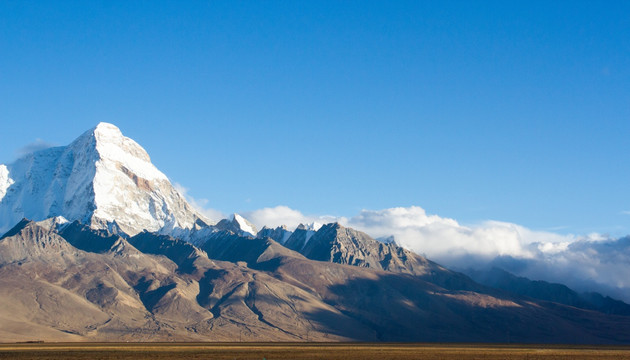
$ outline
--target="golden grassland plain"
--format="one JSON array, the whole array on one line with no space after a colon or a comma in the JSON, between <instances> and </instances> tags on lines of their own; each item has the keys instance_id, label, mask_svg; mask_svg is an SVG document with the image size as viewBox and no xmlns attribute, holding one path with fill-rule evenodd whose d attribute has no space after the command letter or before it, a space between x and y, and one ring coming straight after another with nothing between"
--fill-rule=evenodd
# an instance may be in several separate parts
<instances>
[{"instance_id":1,"label":"golden grassland plain","mask_svg":"<svg viewBox=\"0 0 630 360\"><path fill-rule=\"evenodd\" d=\"M307 359L341 359L345 360L360 359L372 360L397 359L502 359L510 360L523 359L630 359L630 346L576 346L554 345L505 345L483 344L429 344L389 343L17 343L15 344L0 344L0 359L97 359L136 360L149 359L153 360L166 359L197 359L240 360L251 359L264 360Z\"/></svg>"}]
</instances>

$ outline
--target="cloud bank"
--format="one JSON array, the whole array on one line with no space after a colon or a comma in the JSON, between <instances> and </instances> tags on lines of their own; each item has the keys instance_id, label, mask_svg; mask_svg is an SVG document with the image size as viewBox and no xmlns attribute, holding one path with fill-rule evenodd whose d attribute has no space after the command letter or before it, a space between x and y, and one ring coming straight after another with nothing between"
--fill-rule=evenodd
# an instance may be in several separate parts
<instances>
[{"instance_id":1,"label":"cloud bank","mask_svg":"<svg viewBox=\"0 0 630 360\"><path fill-rule=\"evenodd\" d=\"M454 269L481 268L493 265L501 267L515 274L533 279L563 283L580 291L600 291L630 301L630 238L612 239L596 234L582 235L565 235L544 231L536 231L513 223L490 221L468 226L459 224L456 220L428 214L419 206L393 208L378 210L364 210L351 218L328 216L306 215L285 205L253 211L243 214L261 229L263 225L272 226L287 225L290 230L300 223L326 223L336 221L343 225L363 231L376 238L392 236L399 245Z\"/></svg>"},{"instance_id":2,"label":"cloud bank","mask_svg":"<svg viewBox=\"0 0 630 360\"><path fill-rule=\"evenodd\" d=\"M277 206L275 207L265 208L243 213L244 216L255 225L258 229L262 229L263 226L274 227L285 225L291 230L296 228L300 224L318 223L323 224L334 222L342 222L345 218L326 215L311 215L313 216L305 215L297 210L292 209L286 206Z\"/></svg>"}]
</instances>

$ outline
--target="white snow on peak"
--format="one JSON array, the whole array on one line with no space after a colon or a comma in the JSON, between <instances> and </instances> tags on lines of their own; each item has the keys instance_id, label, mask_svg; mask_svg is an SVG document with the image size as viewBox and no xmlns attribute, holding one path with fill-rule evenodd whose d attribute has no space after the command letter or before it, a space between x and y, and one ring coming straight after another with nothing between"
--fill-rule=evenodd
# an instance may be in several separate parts
<instances>
[{"instance_id":1,"label":"white snow on peak","mask_svg":"<svg viewBox=\"0 0 630 360\"><path fill-rule=\"evenodd\" d=\"M53 217L40 221L36 222L36 224L48 230L57 230L70 222L62 216L55 216L57 217Z\"/></svg>"},{"instance_id":2,"label":"white snow on peak","mask_svg":"<svg viewBox=\"0 0 630 360\"><path fill-rule=\"evenodd\" d=\"M118 127L110 123L105 122L101 122L92 129L87 132L92 132L100 136L104 137L119 138L124 136Z\"/></svg>"},{"instance_id":3,"label":"white snow on peak","mask_svg":"<svg viewBox=\"0 0 630 360\"><path fill-rule=\"evenodd\" d=\"M23 217L38 221L57 216L63 216L71 221L79 220L96 228L106 229L115 222L120 229L130 235L146 230L167 233L176 229L192 229L199 218L206 223L211 223L191 207L173 187L166 176L153 165L147 152L133 140L124 136L116 126L106 123L101 123L81 135L68 146L44 149L27 155L6 166L0 167L0 231L11 227Z\"/></svg>"},{"instance_id":4,"label":"white snow on peak","mask_svg":"<svg viewBox=\"0 0 630 360\"><path fill-rule=\"evenodd\" d=\"M119 128L109 123L101 122L96 127L81 136L94 137L96 151L98 152L101 161L117 162L121 166L133 171L138 176L148 180L153 180L157 179L164 180L168 178L153 165L147 152L137 143L133 140L123 135ZM80 138L76 140L80 142L84 141Z\"/></svg>"},{"instance_id":5,"label":"white snow on peak","mask_svg":"<svg viewBox=\"0 0 630 360\"><path fill-rule=\"evenodd\" d=\"M240 215L235 213L234 212L232 221L244 232L248 233L252 236L255 237L257 233L257 231L254 225Z\"/></svg>"},{"instance_id":6,"label":"white snow on peak","mask_svg":"<svg viewBox=\"0 0 630 360\"><path fill-rule=\"evenodd\" d=\"M307 229L310 230L315 231L315 232L319 230L323 225L323 224L317 222L313 222L309 224L306 224Z\"/></svg>"},{"instance_id":7,"label":"white snow on peak","mask_svg":"<svg viewBox=\"0 0 630 360\"><path fill-rule=\"evenodd\" d=\"M6 166L4 165L0 165L0 200L1 202L5 195L7 190L14 182L9 176L9 172Z\"/></svg>"}]
</instances>

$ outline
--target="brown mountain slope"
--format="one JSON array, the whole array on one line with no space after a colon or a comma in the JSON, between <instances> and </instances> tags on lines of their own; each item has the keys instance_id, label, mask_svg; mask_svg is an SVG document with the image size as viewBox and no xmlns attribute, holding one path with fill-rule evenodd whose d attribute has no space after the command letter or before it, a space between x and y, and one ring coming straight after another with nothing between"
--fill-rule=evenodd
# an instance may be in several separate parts
<instances>
[{"instance_id":1,"label":"brown mountain slope","mask_svg":"<svg viewBox=\"0 0 630 360\"><path fill-rule=\"evenodd\" d=\"M629 338L622 329L628 329L630 317L608 317L596 312L582 310L555 304L533 302L529 299L515 297L477 284L462 274L450 271L418 255L401 259L401 263L412 263L421 275L405 274L357 266L351 266L305 259L294 252L270 251L280 245L269 239L265 242L225 234L205 243L209 254L233 261L247 261L248 267L264 271L278 279L301 288L320 297L324 302L333 306L345 316L354 319L370 330L377 339L393 341L512 341L535 342L627 342ZM365 251L370 248L383 249L377 244L371 243L366 248L356 236L351 242L367 255L375 257L382 253ZM360 232L334 225L328 226L337 237L328 243L336 243L340 228L345 234L353 235ZM315 319L321 318L324 314L313 312L306 316ZM392 244L387 249L407 255ZM261 255L272 252L276 255L267 257ZM420 269L416 264L423 264L426 270ZM355 337L358 341L368 339ZM610 326L617 326L612 332ZM342 249L351 249L350 245ZM310 241L317 240L314 236Z\"/></svg>"},{"instance_id":2,"label":"brown mountain slope","mask_svg":"<svg viewBox=\"0 0 630 360\"><path fill-rule=\"evenodd\" d=\"M87 252L75 248L59 235L32 222L24 221L8 236L0 240L0 251L6 255L0 265L0 320L0 333L13 340L44 340L48 341L77 340L101 341L126 340L139 341L180 340L233 341L238 339L268 341L315 339L350 340L349 336L328 336L327 328L336 328L340 334L358 334L364 338L369 338L358 322L347 317L340 323L329 322L328 318L345 318L337 310L301 288L281 281L265 273L232 263L208 259L204 252L187 246L174 239L163 238L159 246L150 248L153 243L130 239L147 251L166 255L150 255L140 251L122 238L117 239L110 250L103 252L101 245L96 246L99 252ZM332 315L321 320L304 317L310 310ZM112 235L101 234L108 242ZM167 257L178 260L178 265Z\"/></svg>"},{"instance_id":3,"label":"brown mountain slope","mask_svg":"<svg viewBox=\"0 0 630 360\"><path fill-rule=\"evenodd\" d=\"M340 310L343 314L358 320L375 331L379 340L388 341L459 341L593 343L628 342L629 338L627 332L630 328L630 317L604 316L598 313L550 303L537 303L499 294L446 289L413 276L332 264L322 269L322 263L289 259L278 267L275 273L286 281L302 284L312 291L319 293L323 300ZM310 314L315 318L319 314Z\"/></svg>"},{"instance_id":4,"label":"brown mountain slope","mask_svg":"<svg viewBox=\"0 0 630 360\"><path fill-rule=\"evenodd\" d=\"M52 229L24 220L0 242L0 335L12 340L149 341L173 340L216 341L256 340L261 341L347 340L370 341L491 341L606 343L630 343L630 317L611 316L552 303L537 302L492 291L478 285L446 280L451 272L443 271L435 282L429 274L439 269L426 264L431 271L416 275L307 259L272 240L235 237L229 234L206 241L203 251L173 238L144 233L128 240L103 232L90 232L89 228L76 227L77 233L90 233L91 240L73 239L77 244L93 251L78 250ZM111 247L105 250L100 238Z\"/></svg>"}]
</instances>

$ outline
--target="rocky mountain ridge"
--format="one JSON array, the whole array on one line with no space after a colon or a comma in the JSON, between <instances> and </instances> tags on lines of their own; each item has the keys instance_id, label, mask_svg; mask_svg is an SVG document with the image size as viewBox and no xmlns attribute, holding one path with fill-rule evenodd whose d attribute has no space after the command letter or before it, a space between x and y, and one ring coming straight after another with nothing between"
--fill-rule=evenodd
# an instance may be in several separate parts
<instances>
[{"instance_id":1,"label":"rocky mountain ridge","mask_svg":"<svg viewBox=\"0 0 630 360\"><path fill-rule=\"evenodd\" d=\"M0 336L11 341L41 340L52 341L153 341L164 340L229 341L452 341L622 343L630 342L630 317L605 314L564 305L522 298L478 285L471 280L448 282L453 273L427 261L422 275L308 259L272 240L239 236L228 231L214 233L203 249L166 235L144 232L126 239L105 230L100 230L75 222L59 227L23 220L0 240L0 253L7 254L0 261L0 303L5 304L0 310ZM339 227L332 223L322 234ZM432 278L431 272L444 274Z\"/></svg>"},{"instance_id":2,"label":"rocky mountain ridge","mask_svg":"<svg viewBox=\"0 0 630 360\"><path fill-rule=\"evenodd\" d=\"M630 318L623 303L592 297L588 303L566 301L557 294L574 295L565 289L547 298L487 281L482 284L397 245L393 239L375 240L367 234L338 224L302 224L292 231L284 227L258 229L238 213L214 225L193 209L160 171L152 165L146 151L111 124L101 123L67 146L40 150L9 165L0 165L0 233L7 231L0 239L0 338L6 341L237 341L412 341L630 343ZM517 279L515 284L532 285Z\"/></svg>"}]
</instances>

